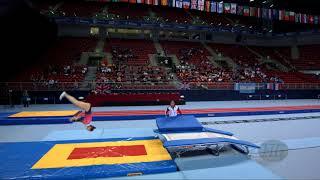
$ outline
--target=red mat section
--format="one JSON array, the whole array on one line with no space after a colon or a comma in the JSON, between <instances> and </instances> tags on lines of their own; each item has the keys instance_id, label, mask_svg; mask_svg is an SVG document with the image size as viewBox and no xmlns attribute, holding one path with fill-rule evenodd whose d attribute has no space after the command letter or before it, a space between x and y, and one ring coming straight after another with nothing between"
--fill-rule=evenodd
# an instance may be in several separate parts
<instances>
[{"instance_id":1,"label":"red mat section","mask_svg":"<svg viewBox=\"0 0 320 180\"><path fill-rule=\"evenodd\" d=\"M115 157L132 156L136 156L147 155L146 149L145 149L144 145L132 145L130 146L116 146L96 147L76 148L75 148L71 153L68 158L69 159L82 159L89 158L108 157Z\"/></svg>"},{"instance_id":2,"label":"red mat section","mask_svg":"<svg viewBox=\"0 0 320 180\"><path fill-rule=\"evenodd\" d=\"M217 113L238 112L246 112L267 111L279 111L294 110L315 109L320 109L320 105L312 105L308 106L284 106L266 107L262 107L242 108L217 108L197 109L183 109L183 106L180 106L181 110L182 110L183 114L191 114L212 113ZM95 112L94 111L93 116L125 116L146 115L155 115L164 114L164 109L161 110L138 110L118 111L109 111Z\"/></svg>"}]
</instances>

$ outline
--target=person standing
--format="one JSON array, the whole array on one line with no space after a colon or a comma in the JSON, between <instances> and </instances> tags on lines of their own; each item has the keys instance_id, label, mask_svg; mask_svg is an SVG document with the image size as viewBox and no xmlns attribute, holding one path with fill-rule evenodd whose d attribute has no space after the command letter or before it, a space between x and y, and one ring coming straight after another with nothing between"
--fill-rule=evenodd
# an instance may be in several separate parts
<instances>
[{"instance_id":1,"label":"person standing","mask_svg":"<svg viewBox=\"0 0 320 180\"><path fill-rule=\"evenodd\" d=\"M29 107L29 104L30 98L27 90L24 90L22 97L22 99L24 107Z\"/></svg>"},{"instance_id":2,"label":"person standing","mask_svg":"<svg viewBox=\"0 0 320 180\"><path fill-rule=\"evenodd\" d=\"M175 117L179 114L182 115L182 113L180 109L175 103L176 102L172 100L166 110L165 115L171 117Z\"/></svg>"}]
</instances>

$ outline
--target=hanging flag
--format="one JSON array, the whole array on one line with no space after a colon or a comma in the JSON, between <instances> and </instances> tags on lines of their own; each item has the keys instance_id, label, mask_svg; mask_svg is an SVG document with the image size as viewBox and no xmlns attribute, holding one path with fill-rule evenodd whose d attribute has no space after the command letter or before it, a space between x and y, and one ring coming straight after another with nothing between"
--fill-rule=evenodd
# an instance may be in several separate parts
<instances>
[{"instance_id":1,"label":"hanging flag","mask_svg":"<svg viewBox=\"0 0 320 180\"><path fill-rule=\"evenodd\" d=\"M268 9L268 19L271 20L272 20L273 15L272 12L273 12L272 9Z\"/></svg>"},{"instance_id":2,"label":"hanging flag","mask_svg":"<svg viewBox=\"0 0 320 180\"><path fill-rule=\"evenodd\" d=\"M319 24L319 16L314 16L314 24Z\"/></svg>"},{"instance_id":3,"label":"hanging flag","mask_svg":"<svg viewBox=\"0 0 320 180\"><path fill-rule=\"evenodd\" d=\"M310 24L314 24L314 16L313 15L309 15L308 18L308 23Z\"/></svg>"},{"instance_id":4,"label":"hanging flag","mask_svg":"<svg viewBox=\"0 0 320 180\"><path fill-rule=\"evenodd\" d=\"M243 15L243 6L238 5L237 10L237 15Z\"/></svg>"},{"instance_id":5,"label":"hanging flag","mask_svg":"<svg viewBox=\"0 0 320 180\"><path fill-rule=\"evenodd\" d=\"M161 5L164 6L168 6L168 0L161 0Z\"/></svg>"},{"instance_id":6,"label":"hanging flag","mask_svg":"<svg viewBox=\"0 0 320 180\"><path fill-rule=\"evenodd\" d=\"M256 17L261 18L261 8L258 7L256 10Z\"/></svg>"},{"instance_id":7,"label":"hanging flag","mask_svg":"<svg viewBox=\"0 0 320 180\"><path fill-rule=\"evenodd\" d=\"M204 0L198 0L198 10L203 11L204 11Z\"/></svg>"},{"instance_id":8,"label":"hanging flag","mask_svg":"<svg viewBox=\"0 0 320 180\"><path fill-rule=\"evenodd\" d=\"M285 11L284 21L285 19L285 21L289 21L290 19L290 12L289 11Z\"/></svg>"},{"instance_id":9,"label":"hanging flag","mask_svg":"<svg viewBox=\"0 0 320 180\"><path fill-rule=\"evenodd\" d=\"M173 2L173 7L177 7L178 8L177 6L179 5L179 0L172 0Z\"/></svg>"},{"instance_id":10,"label":"hanging flag","mask_svg":"<svg viewBox=\"0 0 320 180\"><path fill-rule=\"evenodd\" d=\"M151 5L152 4L152 0L145 0L145 4Z\"/></svg>"},{"instance_id":11,"label":"hanging flag","mask_svg":"<svg viewBox=\"0 0 320 180\"><path fill-rule=\"evenodd\" d=\"M205 10L206 12L210 12L210 0L206 0L205 3Z\"/></svg>"},{"instance_id":12,"label":"hanging flag","mask_svg":"<svg viewBox=\"0 0 320 180\"><path fill-rule=\"evenodd\" d=\"M191 0L191 9L197 9L197 0Z\"/></svg>"},{"instance_id":13,"label":"hanging flag","mask_svg":"<svg viewBox=\"0 0 320 180\"><path fill-rule=\"evenodd\" d=\"M159 0L153 0L153 5L159 5Z\"/></svg>"},{"instance_id":14,"label":"hanging flag","mask_svg":"<svg viewBox=\"0 0 320 180\"><path fill-rule=\"evenodd\" d=\"M306 24L307 22L307 15L306 14L302 14L302 23Z\"/></svg>"},{"instance_id":15,"label":"hanging flag","mask_svg":"<svg viewBox=\"0 0 320 180\"><path fill-rule=\"evenodd\" d=\"M285 14L283 13L285 13L284 10L279 10L279 20L284 20L284 18Z\"/></svg>"},{"instance_id":16,"label":"hanging flag","mask_svg":"<svg viewBox=\"0 0 320 180\"><path fill-rule=\"evenodd\" d=\"M211 12L217 12L217 2L211 1Z\"/></svg>"},{"instance_id":17,"label":"hanging flag","mask_svg":"<svg viewBox=\"0 0 320 180\"><path fill-rule=\"evenodd\" d=\"M231 13L231 7L230 3L224 3L224 13L228 13L227 14Z\"/></svg>"},{"instance_id":18,"label":"hanging flag","mask_svg":"<svg viewBox=\"0 0 320 180\"><path fill-rule=\"evenodd\" d=\"M305 23L304 20L304 14L300 14L300 21L301 23Z\"/></svg>"},{"instance_id":19,"label":"hanging flag","mask_svg":"<svg viewBox=\"0 0 320 180\"><path fill-rule=\"evenodd\" d=\"M303 19L301 12L299 15L299 22L302 23L302 17Z\"/></svg>"},{"instance_id":20,"label":"hanging flag","mask_svg":"<svg viewBox=\"0 0 320 180\"><path fill-rule=\"evenodd\" d=\"M266 89L273 90L274 88L274 84L272 83L267 83L267 85Z\"/></svg>"},{"instance_id":21,"label":"hanging flag","mask_svg":"<svg viewBox=\"0 0 320 180\"><path fill-rule=\"evenodd\" d=\"M237 4L235 3L231 3L231 14L237 14Z\"/></svg>"},{"instance_id":22,"label":"hanging flag","mask_svg":"<svg viewBox=\"0 0 320 180\"><path fill-rule=\"evenodd\" d=\"M263 19L267 19L268 17L268 9L264 8L262 8L262 17Z\"/></svg>"},{"instance_id":23,"label":"hanging flag","mask_svg":"<svg viewBox=\"0 0 320 180\"><path fill-rule=\"evenodd\" d=\"M300 23L301 21L300 15L301 14L297 13L295 15L295 21L296 23Z\"/></svg>"},{"instance_id":24,"label":"hanging flag","mask_svg":"<svg viewBox=\"0 0 320 180\"><path fill-rule=\"evenodd\" d=\"M177 0L168 0L169 4L168 3L169 7L175 7L175 1Z\"/></svg>"},{"instance_id":25,"label":"hanging flag","mask_svg":"<svg viewBox=\"0 0 320 180\"><path fill-rule=\"evenodd\" d=\"M176 0L175 7L180 8L182 8L182 0Z\"/></svg>"},{"instance_id":26,"label":"hanging flag","mask_svg":"<svg viewBox=\"0 0 320 180\"><path fill-rule=\"evenodd\" d=\"M190 7L190 0L183 0L183 8L185 9L189 9Z\"/></svg>"},{"instance_id":27,"label":"hanging flag","mask_svg":"<svg viewBox=\"0 0 320 180\"><path fill-rule=\"evenodd\" d=\"M250 11L248 6L244 6L243 9L243 15L245 16L249 16L249 13Z\"/></svg>"},{"instance_id":28,"label":"hanging flag","mask_svg":"<svg viewBox=\"0 0 320 180\"><path fill-rule=\"evenodd\" d=\"M277 9L273 9L273 20L279 20L279 11Z\"/></svg>"},{"instance_id":29,"label":"hanging flag","mask_svg":"<svg viewBox=\"0 0 320 180\"><path fill-rule=\"evenodd\" d=\"M218 12L219 13L223 13L223 4L224 3L220 2L218 4L218 10L217 8Z\"/></svg>"},{"instance_id":30,"label":"hanging flag","mask_svg":"<svg viewBox=\"0 0 320 180\"><path fill-rule=\"evenodd\" d=\"M254 7L250 7L249 10L250 10L249 13L250 11L249 15L253 17L256 16L256 8Z\"/></svg>"},{"instance_id":31,"label":"hanging flag","mask_svg":"<svg viewBox=\"0 0 320 180\"><path fill-rule=\"evenodd\" d=\"M289 13L289 21L290 21L294 22L295 20L295 13L291 11Z\"/></svg>"}]
</instances>

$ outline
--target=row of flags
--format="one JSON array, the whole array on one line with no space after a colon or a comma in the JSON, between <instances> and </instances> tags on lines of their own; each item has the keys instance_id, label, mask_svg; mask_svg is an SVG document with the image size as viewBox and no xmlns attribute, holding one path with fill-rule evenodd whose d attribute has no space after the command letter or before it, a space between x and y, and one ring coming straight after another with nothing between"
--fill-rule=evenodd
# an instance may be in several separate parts
<instances>
[{"instance_id":1,"label":"row of flags","mask_svg":"<svg viewBox=\"0 0 320 180\"><path fill-rule=\"evenodd\" d=\"M251 17L255 17L265 19L272 20L289 21L298 23L309 24L320 24L318 15L313 15L298 13L291 11L266 8L254 7L243 5L239 5L236 3L229 3L217 2L213 0L99 0L101 1L120 2L135 3L153 5L159 5L180 8L187 9L191 9L222 14L222 13L227 14L232 14Z\"/></svg>"}]
</instances>

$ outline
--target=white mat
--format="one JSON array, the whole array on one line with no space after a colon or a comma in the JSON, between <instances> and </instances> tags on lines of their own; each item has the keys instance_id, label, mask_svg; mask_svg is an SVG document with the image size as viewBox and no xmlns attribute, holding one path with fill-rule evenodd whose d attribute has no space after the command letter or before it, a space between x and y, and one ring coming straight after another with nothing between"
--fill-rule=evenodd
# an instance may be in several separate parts
<instances>
[{"instance_id":1,"label":"white mat","mask_svg":"<svg viewBox=\"0 0 320 180\"><path fill-rule=\"evenodd\" d=\"M226 138L238 140L235 137L221 134L209 132L196 132L194 133L179 133L163 134L167 141L178 140L193 139L210 138Z\"/></svg>"}]
</instances>

